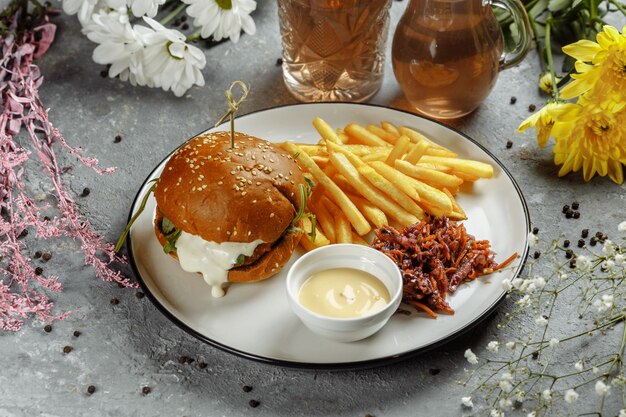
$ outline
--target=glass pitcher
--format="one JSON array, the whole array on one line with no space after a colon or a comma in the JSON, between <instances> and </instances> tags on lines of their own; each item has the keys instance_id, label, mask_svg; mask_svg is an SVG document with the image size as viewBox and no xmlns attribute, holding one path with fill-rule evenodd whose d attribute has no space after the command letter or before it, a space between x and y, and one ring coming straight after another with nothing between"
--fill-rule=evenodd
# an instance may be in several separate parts
<instances>
[{"instance_id":1,"label":"glass pitcher","mask_svg":"<svg viewBox=\"0 0 626 417\"><path fill-rule=\"evenodd\" d=\"M395 76L408 101L420 113L439 119L457 118L472 112L488 95L495 83L499 71L519 63L526 55L530 46L531 36L530 24L523 5L517 0L411 0L399 22L394 35L392 49L392 60ZM490 6L507 9L519 31L518 42L511 51L503 52L503 36L496 18Z\"/></svg>"}]
</instances>

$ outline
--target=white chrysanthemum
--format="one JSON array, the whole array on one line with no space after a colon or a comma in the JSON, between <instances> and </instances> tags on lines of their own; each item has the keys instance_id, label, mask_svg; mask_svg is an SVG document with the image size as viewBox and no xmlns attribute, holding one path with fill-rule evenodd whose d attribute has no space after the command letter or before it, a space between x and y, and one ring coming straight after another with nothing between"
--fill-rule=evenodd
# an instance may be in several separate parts
<instances>
[{"instance_id":1,"label":"white chrysanthemum","mask_svg":"<svg viewBox=\"0 0 626 417\"><path fill-rule=\"evenodd\" d=\"M131 10L134 16L139 17L146 16L153 17L157 14L159 6L165 3L165 0L127 0L127 3Z\"/></svg>"},{"instance_id":2,"label":"white chrysanthemum","mask_svg":"<svg viewBox=\"0 0 626 417\"><path fill-rule=\"evenodd\" d=\"M626 221L622 221L618 226L618 231L622 232L626 232Z\"/></svg>"},{"instance_id":3,"label":"white chrysanthemum","mask_svg":"<svg viewBox=\"0 0 626 417\"><path fill-rule=\"evenodd\" d=\"M76 14L79 21L83 27L91 22L92 15L100 10L110 7L109 4L99 0L63 0L62 5L63 11L70 16Z\"/></svg>"},{"instance_id":4,"label":"white chrysanthemum","mask_svg":"<svg viewBox=\"0 0 626 417\"><path fill-rule=\"evenodd\" d=\"M531 232L529 232L528 235L528 244L530 248L531 248L537 245L539 239L537 235L536 235Z\"/></svg>"},{"instance_id":5,"label":"white chrysanthemum","mask_svg":"<svg viewBox=\"0 0 626 417\"><path fill-rule=\"evenodd\" d=\"M548 319L547 319L543 316L539 316L536 320L535 318L535 323L541 326L544 326L548 324Z\"/></svg>"},{"instance_id":6,"label":"white chrysanthemum","mask_svg":"<svg viewBox=\"0 0 626 417\"><path fill-rule=\"evenodd\" d=\"M237 44L242 30L250 35L256 34L256 26L249 14L256 9L256 1L252 0L182 0L190 6L185 10L193 19L194 26L201 28L201 37L208 38L212 36L214 40L218 41L224 38L229 38Z\"/></svg>"},{"instance_id":7,"label":"white chrysanthemum","mask_svg":"<svg viewBox=\"0 0 626 417\"><path fill-rule=\"evenodd\" d=\"M621 409L620 408L618 417L626 417L626 409Z\"/></svg>"},{"instance_id":8,"label":"white chrysanthemum","mask_svg":"<svg viewBox=\"0 0 626 417\"><path fill-rule=\"evenodd\" d=\"M478 359L476 355L473 353L471 349L467 349L464 353L464 356L470 364L476 364L478 363Z\"/></svg>"},{"instance_id":9,"label":"white chrysanthemum","mask_svg":"<svg viewBox=\"0 0 626 417\"><path fill-rule=\"evenodd\" d=\"M580 372L581 371L584 369L584 364L583 360L579 360L574 366L576 370Z\"/></svg>"},{"instance_id":10,"label":"white chrysanthemum","mask_svg":"<svg viewBox=\"0 0 626 417\"><path fill-rule=\"evenodd\" d=\"M559 344L559 340L555 338L551 338L549 342L548 341L549 347L553 348L557 346Z\"/></svg>"},{"instance_id":11,"label":"white chrysanthemum","mask_svg":"<svg viewBox=\"0 0 626 417\"><path fill-rule=\"evenodd\" d=\"M576 257L576 268L580 270L581 271L586 272L590 270L592 266L591 260L587 257L583 255L580 255Z\"/></svg>"},{"instance_id":12,"label":"white chrysanthemum","mask_svg":"<svg viewBox=\"0 0 626 417\"><path fill-rule=\"evenodd\" d=\"M146 77L150 79L156 87L161 87L164 91L171 90L176 96L181 97L192 85L204 86L204 79L200 70L206 65L206 59L204 53L198 48L185 42L186 37L178 31L166 28L151 18L144 16L144 20L149 24L154 31L144 37L146 45L143 56L143 63Z\"/></svg>"},{"instance_id":13,"label":"white chrysanthemum","mask_svg":"<svg viewBox=\"0 0 626 417\"><path fill-rule=\"evenodd\" d=\"M467 407L468 408L473 408L473 403L470 395L469 397L462 397L461 399L463 406Z\"/></svg>"},{"instance_id":14,"label":"white chrysanthemum","mask_svg":"<svg viewBox=\"0 0 626 417\"><path fill-rule=\"evenodd\" d=\"M595 385L595 391L598 396L603 397L610 395L610 391L611 387L607 385L602 381L598 380Z\"/></svg>"},{"instance_id":15,"label":"white chrysanthemum","mask_svg":"<svg viewBox=\"0 0 626 417\"><path fill-rule=\"evenodd\" d=\"M578 399L579 395L574 389L569 389L565 392L564 397L565 401L568 403L572 403Z\"/></svg>"},{"instance_id":16,"label":"white chrysanthemum","mask_svg":"<svg viewBox=\"0 0 626 417\"><path fill-rule=\"evenodd\" d=\"M594 301L594 306L597 308L598 312L604 312L609 310L613 307L614 301L613 295L608 294L604 294L600 299L596 299L595 303Z\"/></svg>"},{"instance_id":17,"label":"white chrysanthemum","mask_svg":"<svg viewBox=\"0 0 626 417\"><path fill-rule=\"evenodd\" d=\"M94 50L92 56L95 63L106 65L110 65L108 73L111 78L118 77L124 81L129 81L134 85L145 85L146 81L143 75L142 56L144 45L142 38L142 34L131 27L126 7L107 13L103 10L93 15L92 22L84 27L83 31L90 40L99 44Z\"/></svg>"},{"instance_id":18,"label":"white chrysanthemum","mask_svg":"<svg viewBox=\"0 0 626 417\"><path fill-rule=\"evenodd\" d=\"M493 353L496 353L498 350L500 345L498 341L492 341L490 342L489 342L486 348L489 351Z\"/></svg>"}]
</instances>

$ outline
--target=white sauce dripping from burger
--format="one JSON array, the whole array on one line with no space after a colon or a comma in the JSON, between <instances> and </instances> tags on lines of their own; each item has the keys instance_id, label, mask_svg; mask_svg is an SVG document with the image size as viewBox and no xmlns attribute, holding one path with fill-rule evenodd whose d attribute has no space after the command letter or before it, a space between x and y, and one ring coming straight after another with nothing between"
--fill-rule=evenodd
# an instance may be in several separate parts
<instances>
[{"instance_id":1,"label":"white sauce dripping from burger","mask_svg":"<svg viewBox=\"0 0 626 417\"><path fill-rule=\"evenodd\" d=\"M260 239L249 243L229 242L219 243L205 240L195 235L182 231L176 242L177 254L181 268L188 272L198 272L202 274L206 283L211 287L211 292L213 297L220 297L224 296L223 284L228 281L228 271L236 264L237 259L240 255L251 256L257 246L264 242Z\"/></svg>"}]
</instances>

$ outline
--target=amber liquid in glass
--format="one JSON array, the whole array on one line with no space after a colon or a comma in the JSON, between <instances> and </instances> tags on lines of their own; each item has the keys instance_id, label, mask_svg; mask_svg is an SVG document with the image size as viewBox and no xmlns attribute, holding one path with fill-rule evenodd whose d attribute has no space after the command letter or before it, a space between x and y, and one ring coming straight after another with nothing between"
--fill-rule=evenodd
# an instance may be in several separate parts
<instances>
[{"instance_id":1,"label":"amber liquid in glass","mask_svg":"<svg viewBox=\"0 0 626 417\"><path fill-rule=\"evenodd\" d=\"M279 17L283 48L283 74L285 82L292 94L302 101L362 101L368 99L380 88L383 74L386 42L389 25L389 14L390 0L278 0Z\"/></svg>"},{"instance_id":2,"label":"amber liquid in glass","mask_svg":"<svg viewBox=\"0 0 626 417\"><path fill-rule=\"evenodd\" d=\"M392 60L395 75L408 101L420 112L431 117L444 119L459 117L471 112L484 100L494 86L498 73L499 59L502 53L503 43L502 36L494 15L487 6L484 11L471 10L475 8L475 2L465 1L427 1L424 13L414 15L410 22L400 22L394 37Z\"/></svg>"}]
</instances>

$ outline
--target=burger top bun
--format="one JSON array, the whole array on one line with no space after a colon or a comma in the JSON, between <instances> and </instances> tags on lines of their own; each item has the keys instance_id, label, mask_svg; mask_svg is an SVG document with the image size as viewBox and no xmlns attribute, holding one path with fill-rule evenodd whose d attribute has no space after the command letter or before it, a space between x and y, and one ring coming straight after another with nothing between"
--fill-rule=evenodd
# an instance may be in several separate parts
<instances>
[{"instance_id":1,"label":"burger top bun","mask_svg":"<svg viewBox=\"0 0 626 417\"><path fill-rule=\"evenodd\" d=\"M293 158L270 142L242 133L235 133L234 148L230 148L230 132L204 133L188 141L176 151L165 165L154 193L159 210L179 229L208 241L219 242L251 242L258 239L268 242L276 241L291 223L300 206L300 195L299 184L306 184L302 172Z\"/></svg>"}]
</instances>

